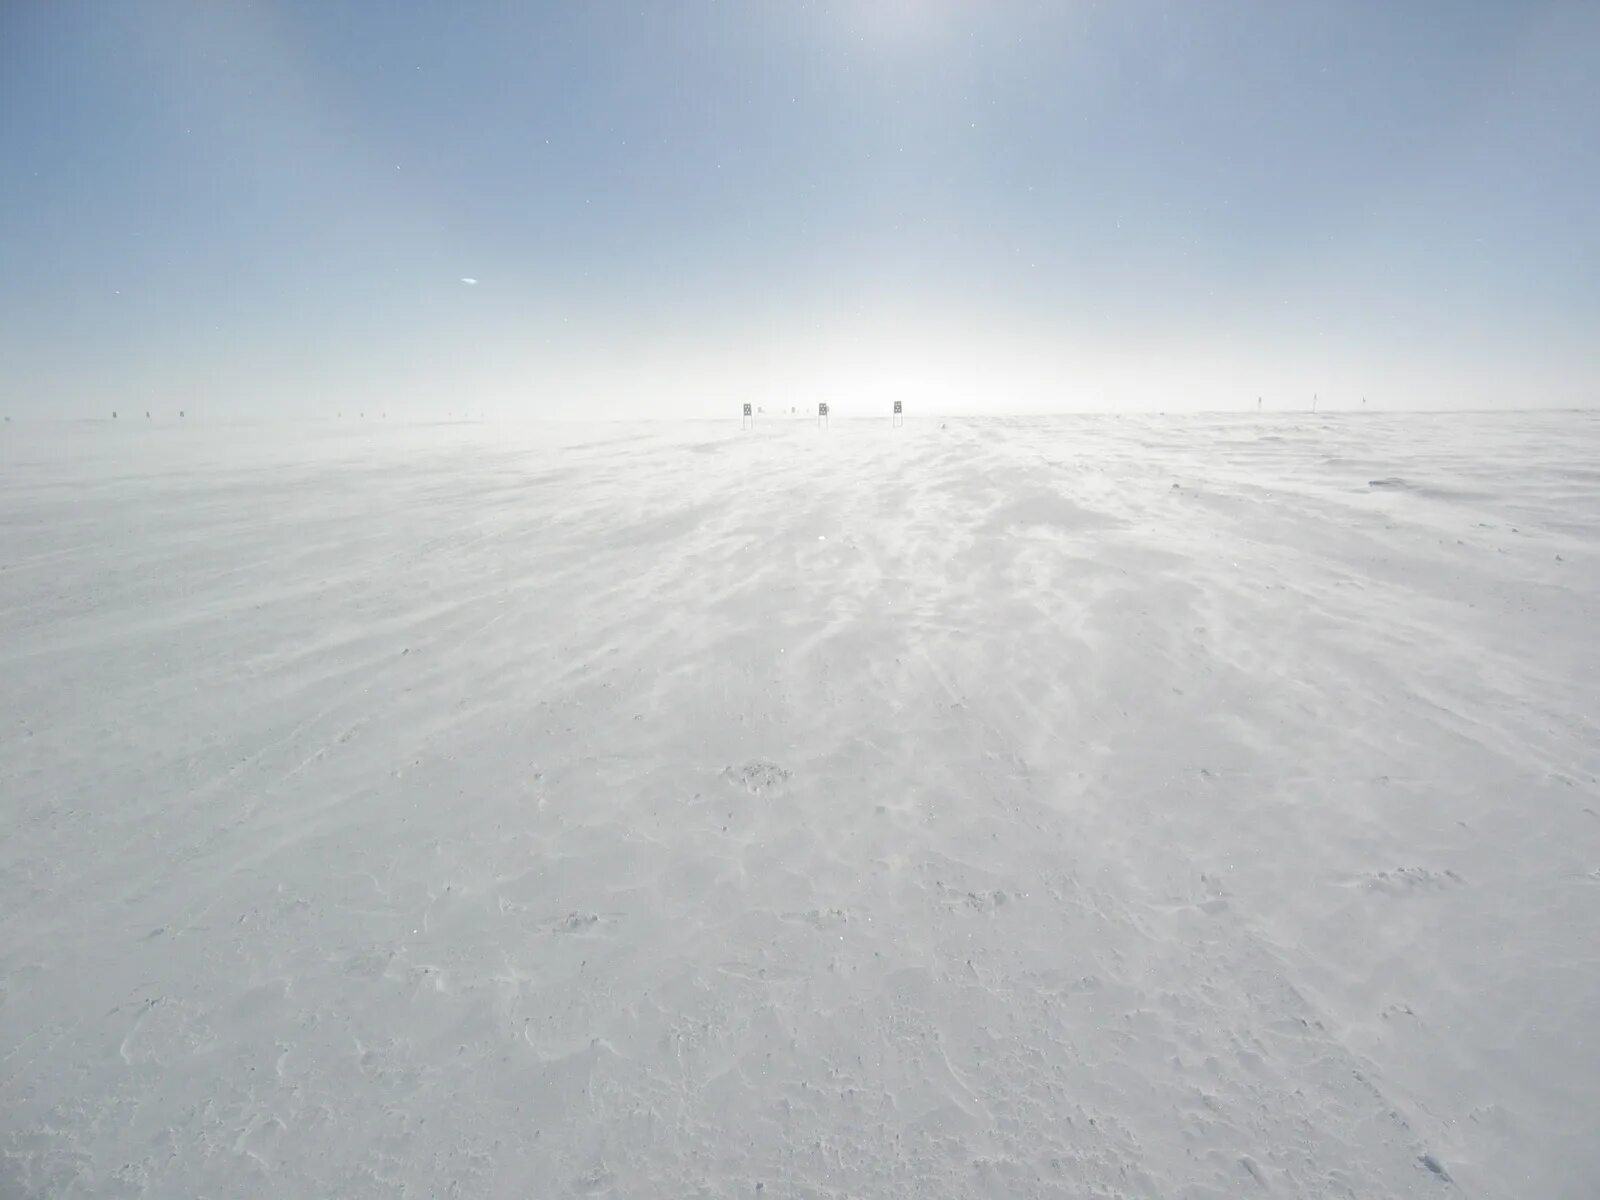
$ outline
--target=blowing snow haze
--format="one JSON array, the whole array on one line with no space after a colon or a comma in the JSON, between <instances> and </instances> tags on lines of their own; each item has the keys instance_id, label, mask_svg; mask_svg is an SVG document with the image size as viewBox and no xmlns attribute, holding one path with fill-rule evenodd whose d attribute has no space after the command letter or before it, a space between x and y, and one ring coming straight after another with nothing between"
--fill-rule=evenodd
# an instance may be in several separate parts
<instances>
[{"instance_id":1,"label":"blowing snow haze","mask_svg":"<svg viewBox=\"0 0 1600 1200\"><path fill-rule=\"evenodd\" d=\"M181 407L221 416L323 416L363 407L431 417L471 403L494 414L545 417L726 415L740 401L878 412L891 397L954 412L1307 407L1310 403L1432 409L1592 404L1600 381L1600 243L1592 202L1600 190L1600 11L1594 5L1025 3L883 0L825 4L216 5L154 2L134 5L6 4L0 14L0 384L10 416L74 417Z\"/></svg>"},{"instance_id":2,"label":"blowing snow haze","mask_svg":"<svg viewBox=\"0 0 1600 1200\"><path fill-rule=\"evenodd\" d=\"M954 1200L1594 1200L1600 1187L1600 418L1597 396L1600 5L1047 3L57 4L0 4L0 1198Z\"/></svg>"}]
</instances>

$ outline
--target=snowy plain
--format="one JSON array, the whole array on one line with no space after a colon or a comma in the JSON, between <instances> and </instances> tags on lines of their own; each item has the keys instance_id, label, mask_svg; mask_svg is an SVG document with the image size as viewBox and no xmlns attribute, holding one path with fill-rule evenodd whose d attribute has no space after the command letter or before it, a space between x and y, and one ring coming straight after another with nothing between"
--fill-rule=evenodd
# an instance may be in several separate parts
<instances>
[{"instance_id":1,"label":"snowy plain","mask_svg":"<svg viewBox=\"0 0 1600 1200\"><path fill-rule=\"evenodd\" d=\"M376 423L211 427L109 422L0 430L0 1195L7 1197L1374 1197L1583 1198L1600 1185L1600 413L1167 416L794 422L569 426Z\"/></svg>"}]
</instances>

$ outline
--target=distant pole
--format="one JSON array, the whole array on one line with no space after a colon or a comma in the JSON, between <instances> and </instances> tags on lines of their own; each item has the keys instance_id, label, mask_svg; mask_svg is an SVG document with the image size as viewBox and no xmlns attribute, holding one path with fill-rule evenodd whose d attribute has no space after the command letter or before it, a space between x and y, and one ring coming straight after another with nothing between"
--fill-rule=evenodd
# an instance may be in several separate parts
<instances>
[{"instance_id":1,"label":"distant pole","mask_svg":"<svg viewBox=\"0 0 1600 1200\"><path fill-rule=\"evenodd\" d=\"M1312 412L1315 413L1317 406L1317 397L1314 393Z\"/></svg>"},{"instance_id":2,"label":"distant pole","mask_svg":"<svg viewBox=\"0 0 1600 1200\"><path fill-rule=\"evenodd\" d=\"M1262 398L1258 395L1258 412L1260 412L1262 407Z\"/></svg>"}]
</instances>

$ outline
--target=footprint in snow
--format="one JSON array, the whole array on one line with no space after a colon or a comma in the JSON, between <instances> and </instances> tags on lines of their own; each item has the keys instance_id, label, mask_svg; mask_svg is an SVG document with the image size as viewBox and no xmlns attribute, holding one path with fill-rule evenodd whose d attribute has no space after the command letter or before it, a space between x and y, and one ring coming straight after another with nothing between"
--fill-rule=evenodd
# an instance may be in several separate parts
<instances>
[{"instance_id":1,"label":"footprint in snow","mask_svg":"<svg viewBox=\"0 0 1600 1200\"><path fill-rule=\"evenodd\" d=\"M597 931L603 924L608 924L615 919L616 914L602 914L589 911L575 910L558 919L548 927L550 932L556 934L584 934Z\"/></svg>"},{"instance_id":2,"label":"footprint in snow","mask_svg":"<svg viewBox=\"0 0 1600 1200\"><path fill-rule=\"evenodd\" d=\"M813 909L802 912L788 912L781 914L781 919L787 922L808 924L818 929L832 929L841 927L848 922L848 914L845 910L837 908Z\"/></svg>"},{"instance_id":3,"label":"footprint in snow","mask_svg":"<svg viewBox=\"0 0 1600 1200\"><path fill-rule=\"evenodd\" d=\"M741 787L752 795L759 795L779 789L788 782L792 774L789 770L771 761L756 759L739 765L726 767L721 774L730 784Z\"/></svg>"},{"instance_id":4,"label":"footprint in snow","mask_svg":"<svg viewBox=\"0 0 1600 1200\"><path fill-rule=\"evenodd\" d=\"M570 1185L575 1194L596 1195L610 1191L615 1181L614 1174L602 1167L597 1167L575 1178Z\"/></svg>"},{"instance_id":5,"label":"footprint in snow","mask_svg":"<svg viewBox=\"0 0 1600 1200\"><path fill-rule=\"evenodd\" d=\"M1410 866L1386 870L1364 872L1349 882L1349 886L1355 886L1392 896L1411 894L1421 890L1436 891L1463 884L1465 879L1452 870L1437 871L1417 866Z\"/></svg>"},{"instance_id":6,"label":"footprint in snow","mask_svg":"<svg viewBox=\"0 0 1600 1200\"><path fill-rule=\"evenodd\" d=\"M936 884L945 903L952 908L991 914L1007 904L1010 900L1010 896L1002 890L978 891L964 890L937 882Z\"/></svg>"}]
</instances>

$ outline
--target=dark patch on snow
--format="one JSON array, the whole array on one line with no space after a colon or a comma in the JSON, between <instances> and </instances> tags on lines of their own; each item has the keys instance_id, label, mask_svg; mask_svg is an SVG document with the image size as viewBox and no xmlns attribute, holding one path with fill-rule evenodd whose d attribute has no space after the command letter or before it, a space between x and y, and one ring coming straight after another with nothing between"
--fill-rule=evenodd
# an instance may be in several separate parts
<instances>
[{"instance_id":1,"label":"dark patch on snow","mask_svg":"<svg viewBox=\"0 0 1600 1200\"><path fill-rule=\"evenodd\" d=\"M1450 1175L1436 1157L1431 1154L1422 1154L1419 1160L1426 1168L1445 1182L1453 1182Z\"/></svg>"}]
</instances>

